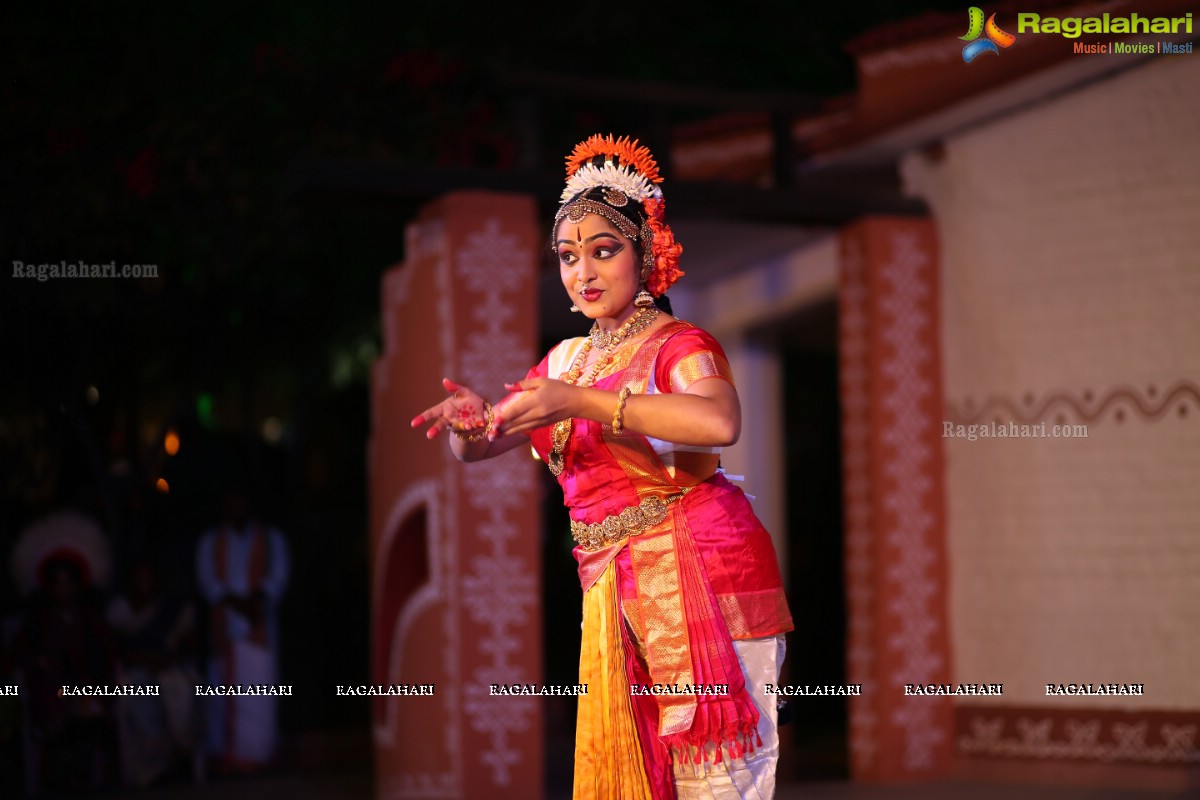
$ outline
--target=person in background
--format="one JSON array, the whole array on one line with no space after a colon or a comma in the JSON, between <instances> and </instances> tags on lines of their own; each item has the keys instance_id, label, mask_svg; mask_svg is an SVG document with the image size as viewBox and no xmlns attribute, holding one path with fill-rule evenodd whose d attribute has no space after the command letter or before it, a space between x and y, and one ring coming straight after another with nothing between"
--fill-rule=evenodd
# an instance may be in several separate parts
<instances>
[{"instance_id":1,"label":"person in background","mask_svg":"<svg viewBox=\"0 0 1200 800\"><path fill-rule=\"evenodd\" d=\"M278 678L278 611L289 577L289 553L284 537L277 529L265 525L254 515L248 494L242 486L233 486L224 494L221 524L205 532L198 545L196 559L198 585L209 609L210 639L207 678L210 685L276 685ZM277 744L276 698L272 696L207 698L207 743L219 773L254 771L270 762Z\"/></svg>"},{"instance_id":2,"label":"person in background","mask_svg":"<svg viewBox=\"0 0 1200 800\"><path fill-rule=\"evenodd\" d=\"M86 562L72 553L50 554L39 567L39 590L34 594L26 621L14 645L14 658L29 691L30 739L34 784L40 791L83 792L116 787L118 775L117 736L112 698L91 696L63 696L63 687L109 686L115 683L115 650L112 633L97 605Z\"/></svg>"},{"instance_id":3,"label":"person in background","mask_svg":"<svg viewBox=\"0 0 1200 800\"><path fill-rule=\"evenodd\" d=\"M118 702L118 720L121 727L122 765L127 784L144 788L164 776L180 754L191 754L198 743L195 686L198 678L191 666L196 644L195 609L192 603L162 592L158 571L152 562L141 558L131 567L128 590L110 602L107 616L117 638L122 683L138 685L158 685L160 696L133 696L120 698Z\"/></svg>"}]
</instances>

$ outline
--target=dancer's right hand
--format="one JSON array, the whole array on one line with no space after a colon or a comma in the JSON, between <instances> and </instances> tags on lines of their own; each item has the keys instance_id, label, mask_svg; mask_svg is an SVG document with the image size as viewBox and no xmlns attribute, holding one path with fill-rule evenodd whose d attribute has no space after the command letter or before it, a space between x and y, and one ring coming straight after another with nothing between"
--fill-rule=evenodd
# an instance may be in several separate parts
<instances>
[{"instance_id":1,"label":"dancer's right hand","mask_svg":"<svg viewBox=\"0 0 1200 800\"><path fill-rule=\"evenodd\" d=\"M442 382L443 388L450 394L448 398L418 414L409 424L414 428L432 422L425 435L429 439L433 439L444 429L463 431L481 431L487 426L487 420L483 398L468 388L461 385L445 377Z\"/></svg>"}]
</instances>

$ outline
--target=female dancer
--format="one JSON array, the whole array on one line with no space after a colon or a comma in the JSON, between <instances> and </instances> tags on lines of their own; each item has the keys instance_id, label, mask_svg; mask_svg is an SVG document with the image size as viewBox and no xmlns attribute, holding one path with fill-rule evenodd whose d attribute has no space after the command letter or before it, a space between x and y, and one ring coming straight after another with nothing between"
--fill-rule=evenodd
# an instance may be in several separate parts
<instances>
[{"instance_id":1,"label":"female dancer","mask_svg":"<svg viewBox=\"0 0 1200 800\"><path fill-rule=\"evenodd\" d=\"M576 740L575 799L772 798L777 750L775 703L764 687L777 681L784 650L782 633L793 629L772 544L741 490L728 483L718 469L720 449L738 441L741 408L726 356L711 335L662 311L656 302L678 278L681 249L664 220L660 175L650 152L633 141L596 135L577 146L567 161L567 183L554 222L552 246L572 308L594 321L589 335L561 342L493 407L476 393L447 379L442 383L450 397L414 418L413 427L430 423L429 439L449 428L453 454L463 462L491 458L529 441L561 484L570 515L584 597L580 681L590 688L580 699Z\"/></svg>"}]
</instances>

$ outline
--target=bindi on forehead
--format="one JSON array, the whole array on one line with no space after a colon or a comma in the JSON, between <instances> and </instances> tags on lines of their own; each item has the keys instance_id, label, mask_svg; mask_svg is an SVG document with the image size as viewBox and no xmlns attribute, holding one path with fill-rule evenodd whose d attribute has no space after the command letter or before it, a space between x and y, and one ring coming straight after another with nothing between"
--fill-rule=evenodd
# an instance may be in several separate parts
<instances>
[{"instance_id":1,"label":"bindi on forehead","mask_svg":"<svg viewBox=\"0 0 1200 800\"><path fill-rule=\"evenodd\" d=\"M579 246L595 240L607 238L616 241L621 241L621 237L601 220L597 222L599 229L589 235L584 232L583 224L576 224L574 239L567 238L570 234L570 229L563 229L556 241L557 244L562 244ZM585 217L584 224L588 221Z\"/></svg>"}]
</instances>

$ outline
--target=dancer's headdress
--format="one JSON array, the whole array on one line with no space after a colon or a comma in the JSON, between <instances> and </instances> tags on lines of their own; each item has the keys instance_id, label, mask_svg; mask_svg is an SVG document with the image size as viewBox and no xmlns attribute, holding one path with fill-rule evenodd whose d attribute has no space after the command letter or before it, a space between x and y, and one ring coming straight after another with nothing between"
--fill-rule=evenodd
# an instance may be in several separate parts
<instances>
[{"instance_id":1,"label":"dancer's headdress","mask_svg":"<svg viewBox=\"0 0 1200 800\"><path fill-rule=\"evenodd\" d=\"M659 185L662 181L656 162L647 148L626 137L614 140L611 134L606 137L596 134L576 146L566 161L567 182L555 218L555 227L564 218L577 222L590 212L603 216L628 238L639 243L643 253L641 277L651 295L659 298L683 273L677 266L683 247L675 241L670 227L663 222L664 202Z\"/></svg>"}]
</instances>

